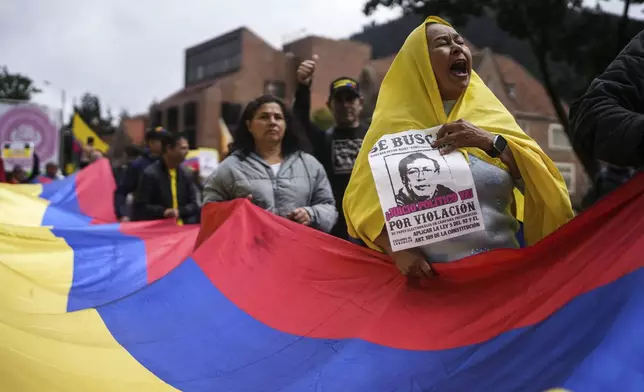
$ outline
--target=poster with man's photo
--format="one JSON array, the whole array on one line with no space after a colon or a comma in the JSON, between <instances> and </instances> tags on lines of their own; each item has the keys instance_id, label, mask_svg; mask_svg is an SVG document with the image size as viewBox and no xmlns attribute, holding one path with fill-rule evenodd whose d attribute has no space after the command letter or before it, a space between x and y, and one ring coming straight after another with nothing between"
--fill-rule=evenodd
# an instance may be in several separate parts
<instances>
[{"instance_id":1,"label":"poster with man's photo","mask_svg":"<svg viewBox=\"0 0 644 392\"><path fill-rule=\"evenodd\" d=\"M458 151L443 155L432 144L440 127L423 130L412 130L384 136L375 144L369 154L369 161L383 213L392 249L396 251L431 244L485 229L481 209L469 164L462 153Z\"/></svg>"}]
</instances>

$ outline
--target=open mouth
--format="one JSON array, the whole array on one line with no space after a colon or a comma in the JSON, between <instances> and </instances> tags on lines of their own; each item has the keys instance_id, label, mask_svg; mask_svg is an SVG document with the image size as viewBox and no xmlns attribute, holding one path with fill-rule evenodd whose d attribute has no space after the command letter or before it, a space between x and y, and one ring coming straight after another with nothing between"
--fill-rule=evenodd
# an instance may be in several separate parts
<instances>
[{"instance_id":1,"label":"open mouth","mask_svg":"<svg viewBox=\"0 0 644 392\"><path fill-rule=\"evenodd\" d=\"M469 75L468 65L466 60L464 59L457 59L450 67L450 71L452 75L459 77L465 77Z\"/></svg>"}]
</instances>

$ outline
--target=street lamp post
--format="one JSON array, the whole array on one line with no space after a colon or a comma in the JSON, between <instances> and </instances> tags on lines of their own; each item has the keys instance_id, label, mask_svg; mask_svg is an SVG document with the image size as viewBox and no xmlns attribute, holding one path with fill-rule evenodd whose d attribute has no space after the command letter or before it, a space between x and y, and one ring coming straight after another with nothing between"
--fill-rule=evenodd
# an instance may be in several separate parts
<instances>
[{"instance_id":1,"label":"street lamp post","mask_svg":"<svg viewBox=\"0 0 644 392\"><path fill-rule=\"evenodd\" d=\"M58 88L49 81L45 79L44 83L46 86L51 87L55 89L60 90L61 103L61 107L59 115L60 128L59 131L59 167L64 171L63 164L64 166L64 121L65 115L66 97L66 93L65 89Z\"/></svg>"}]
</instances>

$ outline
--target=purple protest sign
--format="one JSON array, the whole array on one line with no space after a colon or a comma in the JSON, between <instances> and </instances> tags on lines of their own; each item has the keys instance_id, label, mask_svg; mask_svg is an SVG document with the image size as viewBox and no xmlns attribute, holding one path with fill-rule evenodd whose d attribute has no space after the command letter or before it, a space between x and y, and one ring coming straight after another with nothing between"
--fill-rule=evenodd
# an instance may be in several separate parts
<instances>
[{"instance_id":1,"label":"purple protest sign","mask_svg":"<svg viewBox=\"0 0 644 392\"><path fill-rule=\"evenodd\" d=\"M51 118L47 110L36 105L28 104L20 104L16 105L0 103L0 142L29 142L34 143L35 151L43 164L52 161L57 161L58 155L59 139L58 124L55 124L56 120Z\"/></svg>"}]
</instances>

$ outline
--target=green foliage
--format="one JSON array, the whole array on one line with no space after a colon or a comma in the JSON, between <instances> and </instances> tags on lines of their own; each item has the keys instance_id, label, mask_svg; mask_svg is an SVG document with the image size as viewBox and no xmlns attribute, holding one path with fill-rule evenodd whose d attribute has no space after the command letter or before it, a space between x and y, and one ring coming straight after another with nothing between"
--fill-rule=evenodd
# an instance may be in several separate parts
<instances>
[{"instance_id":1,"label":"green foliage","mask_svg":"<svg viewBox=\"0 0 644 392\"><path fill-rule=\"evenodd\" d=\"M312 117L312 122L317 125L320 129L325 130L331 127L334 123L334 119L332 114L328 108L321 108L314 111Z\"/></svg>"},{"instance_id":2,"label":"green foliage","mask_svg":"<svg viewBox=\"0 0 644 392\"><path fill-rule=\"evenodd\" d=\"M129 119L131 116L127 110L123 109L122 109L119 114L119 121L121 122L126 119Z\"/></svg>"},{"instance_id":3,"label":"green foliage","mask_svg":"<svg viewBox=\"0 0 644 392\"><path fill-rule=\"evenodd\" d=\"M90 93L86 93L80 98L80 103L76 108L77 113L79 114L90 127L100 135L105 134L113 134L116 130L114 123L114 118L109 107L104 116L99 97Z\"/></svg>"},{"instance_id":4,"label":"green foliage","mask_svg":"<svg viewBox=\"0 0 644 392\"><path fill-rule=\"evenodd\" d=\"M551 53L554 59L564 62L570 66L574 73L574 77L579 80L578 85L582 88L577 88L573 95L580 95L595 77L602 73L608 65L628 43L642 28L642 23L629 20L628 15L631 5L644 2L644 0L625 1L623 9L623 13L620 17L605 13L599 8L584 8L570 18L567 23L567 27L559 39L564 43L553 46ZM557 86L561 89L564 86Z\"/></svg>"},{"instance_id":5,"label":"green foliage","mask_svg":"<svg viewBox=\"0 0 644 392\"><path fill-rule=\"evenodd\" d=\"M115 124L116 120L113 115L109 107L104 114L102 108L100 100L98 96L90 93L85 93L80 99L79 105L75 105L75 112L79 114L86 124L99 135L111 135L115 133L117 129ZM74 113L70 115L69 123L66 126L67 129L71 129Z\"/></svg>"},{"instance_id":6,"label":"green foliage","mask_svg":"<svg viewBox=\"0 0 644 392\"><path fill-rule=\"evenodd\" d=\"M2 66L0 69L0 99L9 99L14 100L29 101L33 94L41 93L40 89L36 88L31 78L27 76L17 73L10 73L6 66Z\"/></svg>"}]
</instances>

